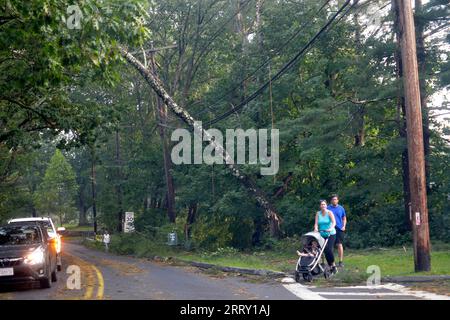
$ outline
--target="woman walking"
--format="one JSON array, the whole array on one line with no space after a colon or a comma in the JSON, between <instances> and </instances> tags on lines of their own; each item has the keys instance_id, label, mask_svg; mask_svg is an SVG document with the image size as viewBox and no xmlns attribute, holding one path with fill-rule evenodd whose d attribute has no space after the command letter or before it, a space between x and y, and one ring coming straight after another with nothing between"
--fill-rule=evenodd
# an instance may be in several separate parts
<instances>
[{"instance_id":1,"label":"woman walking","mask_svg":"<svg viewBox=\"0 0 450 320\"><path fill-rule=\"evenodd\" d=\"M327 262L330 267L333 274L337 273L337 269L335 263L334 255L333 250L336 238L336 231L335 229L336 223L334 215L331 211L327 209L327 200L320 200L320 211L316 212L314 230L316 232L320 232L321 236L326 239L329 238L324 251Z\"/></svg>"}]
</instances>

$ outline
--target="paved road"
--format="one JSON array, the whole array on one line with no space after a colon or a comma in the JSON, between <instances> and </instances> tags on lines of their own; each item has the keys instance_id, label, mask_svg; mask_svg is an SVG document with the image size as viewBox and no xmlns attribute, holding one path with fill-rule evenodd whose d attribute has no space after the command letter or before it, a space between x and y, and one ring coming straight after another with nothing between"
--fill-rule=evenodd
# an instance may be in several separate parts
<instances>
[{"instance_id":1,"label":"paved road","mask_svg":"<svg viewBox=\"0 0 450 320\"><path fill-rule=\"evenodd\" d=\"M206 274L195 268L175 266L124 256L118 256L92 250L80 245L71 243L65 243L63 261L63 271L58 273L59 279L50 289L40 289L33 285L26 285L0 288L0 299L23 299L27 300L52 299L173 299L203 300L220 299L232 300L237 299L287 300L298 299L417 299L434 297L405 291L403 287L392 285L386 285L373 288L362 287L330 288L317 288L296 283L291 278L277 279L262 282L248 279L244 277ZM70 265L79 266L81 273L81 289L69 289L67 284L69 276L66 271Z\"/></svg>"},{"instance_id":2,"label":"paved road","mask_svg":"<svg viewBox=\"0 0 450 320\"><path fill-rule=\"evenodd\" d=\"M240 277L234 277L214 276L205 274L196 268L178 267L130 257L112 255L92 250L78 244L65 243L63 261L63 272L58 273L59 279L51 288L42 290L32 286L9 287L1 290L0 299L200 299L204 300L215 299L297 299L297 297L275 281L268 283L252 283ZM66 284L68 276L65 271L69 265L78 265L81 270L81 280L82 286L80 290L68 290Z\"/></svg>"}]
</instances>

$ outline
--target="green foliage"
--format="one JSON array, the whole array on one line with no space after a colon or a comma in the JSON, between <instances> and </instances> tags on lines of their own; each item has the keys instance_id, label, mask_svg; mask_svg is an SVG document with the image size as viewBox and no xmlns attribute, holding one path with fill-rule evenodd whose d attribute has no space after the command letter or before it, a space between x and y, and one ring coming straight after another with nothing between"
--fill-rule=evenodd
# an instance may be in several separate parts
<instances>
[{"instance_id":1,"label":"green foliage","mask_svg":"<svg viewBox=\"0 0 450 320\"><path fill-rule=\"evenodd\" d=\"M232 240L232 235L229 229L232 222L236 222L232 218L228 217L223 218L214 216L210 218L203 218L198 219L193 229L193 233L192 240L196 243L201 247L206 248L212 250L222 247L226 247L230 245Z\"/></svg>"},{"instance_id":2,"label":"green foliage","mask_svg":"<svg viewBox=\"0 0 450 320\"><path fill-rule=\"evenodd\" d=\"M143 249L140 249L148 244L149 240L145 241L141 235L133 233L134 234L121 234L115 235L115 234L111 236L111 240L110 247L112 251L121 254L134 254Z\"/></svg>"},{"instance_id":3,"label":"green foliage","mask_svg":"<svg viewBox=\"0 0 450 320\"><path fill-rule=\"evenodd\" d=\"M36 208L41 216L58 216L60 225L74 218L75 210L75 198L78 188L78 186L76 182L75 173L70 165L60 150L56 149L55 153L51 159L49 164L45 172L44 178L34 195L34 200Z\"/></svg>"},{"instance_id":4,"label":"green foliage","mask_svg":"<svg viewBox=\"0 0 450 320\"><path fill-rule=\"evenodd\" d=\"M114 234L111 236L110 251L120 254L135 255L133 256L142 257L152 258L155 256L160 256L165 257L172 256L174 252L173 249L164 243L140 233L131 233L127 234Z\"/></svg>"},{"instance_id":5,"label":"green foliage","mask_svg":"<svg viewBox=\"0 0 450 320\"><path fill-rule=\"evenodd\" d=\"M160 125L155 94L134 70L122 62L117 50L118 45L126 46L141 62L149 64L150 38L154 47L164 48L154 55L160 78L170 94L197 119L206 122L239 104L296 54L327 19L325 11L315 14L322 4L315 1L263 1L260 26L256 22L253 2L237 7L237 2L187 0L149 1L83 1L79 4L83 14L81 29L67 29L67 6L73 2L44 0L29 1L9 0L4 8L6 20L0 26L0 219L32 213L36 206L44 213L55 211L55 195L46 180L59 179L57 174L43 173L55 145L63 149L76 173L77 197L73 203L73 189L61 204L73 214L75 205L80 214L92 218L92 168L95 168L98 223L113 231L117 229L120 213L135 211L137 231L142 234L114 236L112 247L119 252L144 254L158 251L157 245L166 242L167 232L176 231L180 242L193 249L220 251L222 247L246 250L253 248L279 249L295 247L299 235L311 230L319 199L338 193L349 217L347 245L354 248L409 243L411 235L405 223L401 156L407 142L401 137L402 121L398 104L401 82L396 75L396 43L391 14L385 10L382 29L371 18L371 12L389 4L389 0L378 0L349 12L350 16L333 25L287 74L271 84L271 96L266 91L239 112L216 124L217 128L278 128L280 132L280 171L275 177L259 176L257 166L243 165L242 169L255 180L283 218L282 229L285 238L281 242L270 238L264 213L224 166L180 165L171 167L176 193L176 224L169 224L167 218L166 187L160 128L164 128L167 141L174 129L185 126L169 112L167 123ZM431 119L430 189L428 196L431 238L450 242L450 177L450 147L440 134L449 128ZM438 33L426 42L426 92L430 96L448 85L449 71L447 37ZM416 22L427 34L445 25L449 7L444 0L425 3L422 13L416 12ZM190 239L184 238L190 226Z\"/></svg>"}]
</instances>

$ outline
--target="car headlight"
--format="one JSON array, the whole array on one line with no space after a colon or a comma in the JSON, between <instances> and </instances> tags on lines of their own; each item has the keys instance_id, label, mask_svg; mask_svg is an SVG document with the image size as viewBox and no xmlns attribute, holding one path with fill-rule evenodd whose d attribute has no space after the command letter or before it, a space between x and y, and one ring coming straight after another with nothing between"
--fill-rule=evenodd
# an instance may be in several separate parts
<instances>
[{"instance_id":1,"label":"car headlight","mask_svg":"<svg viewBox=\"0 0 450 320\"><path fill-rule=\"evenodd\" d=\"M32 252L25 257L24 262L27 264L33 265L42 263L45 261L44 256L44 251L42 248L38 248Z\"/></svg>"}]
</instances>

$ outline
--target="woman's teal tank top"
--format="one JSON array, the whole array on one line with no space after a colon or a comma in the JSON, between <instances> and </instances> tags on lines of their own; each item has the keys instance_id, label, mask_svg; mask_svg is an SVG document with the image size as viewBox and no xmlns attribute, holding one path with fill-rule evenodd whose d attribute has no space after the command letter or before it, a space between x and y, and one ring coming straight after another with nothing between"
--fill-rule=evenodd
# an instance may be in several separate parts
<instances>
[{"instance_id":1,"label":"woman's teal tank top","mask_svg":"<svg viewBox=\"0 0 450 320\"><path fill-rule=\"evenodd\" d=\"M332 225L332 221L330 216L328 215L330 214L325 214L325 216L324 217L321 211L319 211L318 214L318 227L319 231L321 234L321 236L325 238L331 235L337 234L336 233L336 231L334 227L331 232L326 232L323 230L327 230L330 229Z\"/></svg>"}]
</instances>

